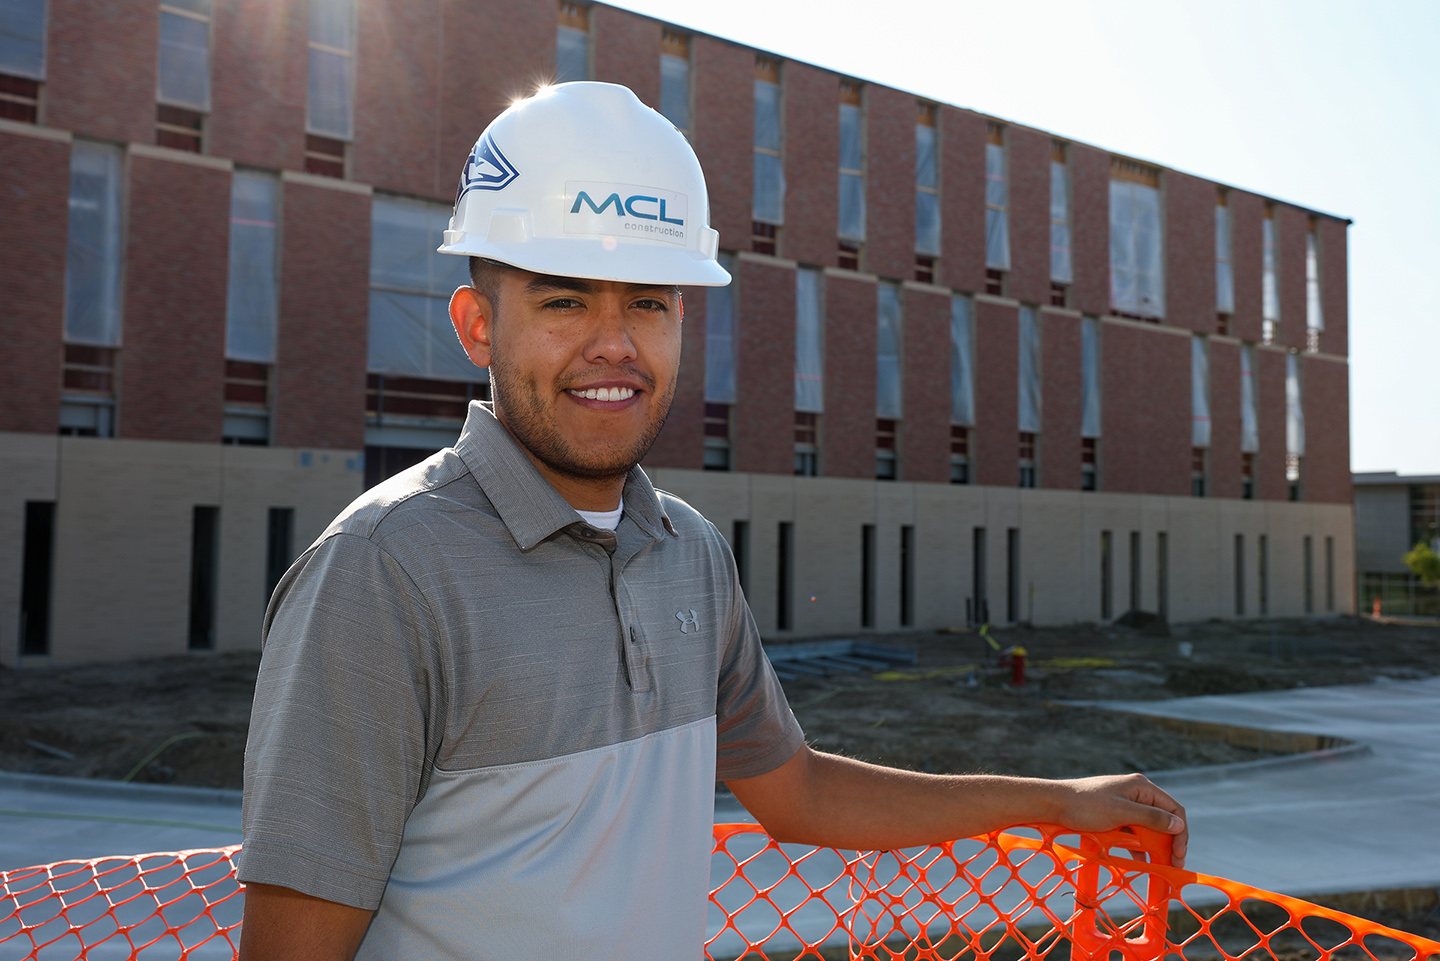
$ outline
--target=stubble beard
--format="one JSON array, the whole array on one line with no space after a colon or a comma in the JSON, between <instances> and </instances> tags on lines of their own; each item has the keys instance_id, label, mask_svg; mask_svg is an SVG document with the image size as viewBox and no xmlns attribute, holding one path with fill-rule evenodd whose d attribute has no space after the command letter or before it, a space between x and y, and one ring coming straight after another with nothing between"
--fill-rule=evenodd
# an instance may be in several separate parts
<instances>
[{"instance_id":1,"label":"stubble beard","mask_svg":"<svg viewBox=\"0 0 1440 961\"><path fill-rule=\"evenodd\" d=\"M557 474L584 480L607 480L623 477L643 458L655 441L667 418L675 388L673 378L664 396L654 394L654 379L636 370L625 368L627 373L640 380L653 399L652 412L639 437L628 447L609 447L597 450L579 448L564 437L555 422L552 408L546 406L539 383L493 356L490 371L492 395L497 416L512 435L531 455Z\"/></svg>"}]
</instances>

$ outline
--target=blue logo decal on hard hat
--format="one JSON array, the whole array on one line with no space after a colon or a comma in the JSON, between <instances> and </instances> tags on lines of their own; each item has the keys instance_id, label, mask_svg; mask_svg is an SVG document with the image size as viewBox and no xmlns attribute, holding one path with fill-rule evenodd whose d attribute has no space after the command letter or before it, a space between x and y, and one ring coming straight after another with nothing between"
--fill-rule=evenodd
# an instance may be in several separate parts
<instances>
[{"instance_id":1,"label":"blue logo decal on hard hat","mask_svg":"<svg viewBox=\"0 0 1440 961\"><path fill-rule=\"evenodd\" d=\"M651 186L571 181L566 183L563 229L568 234L604 238L625 237L687 246L690 237L688 225L688 198L685 194Z\"/></svg>"},{"instance_id":2,"label":"blue logo decal on hard hat","mask_svg":"<svg viewBox=\"0 0 1440 961\"><path fill-rule=\"evenodd\" d=\"M500 190L515 180L519 173L498 148L491 135L487 134L474 147L464 166L456 199L456 204L470 190Z\"/></svg>"}]
</instances>

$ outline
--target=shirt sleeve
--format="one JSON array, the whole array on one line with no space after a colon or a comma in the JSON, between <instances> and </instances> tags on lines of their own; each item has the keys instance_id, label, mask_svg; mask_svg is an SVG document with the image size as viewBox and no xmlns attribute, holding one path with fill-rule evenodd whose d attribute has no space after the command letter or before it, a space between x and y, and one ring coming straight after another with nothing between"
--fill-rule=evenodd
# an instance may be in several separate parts
<instances>
[{"instance_id":1,"label":"shirt sleeve","mask_svg":"<svg viewBox=\"0 0 1440 961\"><path fill-rule=\"evenodd\" d=\"M433 620L421 592L395 559L366 537L338 533L317 545L305 560L288 572L271 606L245 757L241 880L285 886L314 896L373 911L378 905L398 851L405 821L422 791L428 773L441 687Z\"/></svg>"},{"instance_id":2,"label":"shirt sleeve","mask_svg":"<svg viewBox=\"0 0 1440 961\"><path fill-rule=\"evenodd\" d=\"M804 736L762 646L760 635L740 586L732 554L724 547L720 549L732 579L733 600L728 638L722 656L716 706L717 720L717 781L762 775L783 765L804 745ZM723 544L723 537L716 531L714 536Z\"/></svg>"}]
</instances>

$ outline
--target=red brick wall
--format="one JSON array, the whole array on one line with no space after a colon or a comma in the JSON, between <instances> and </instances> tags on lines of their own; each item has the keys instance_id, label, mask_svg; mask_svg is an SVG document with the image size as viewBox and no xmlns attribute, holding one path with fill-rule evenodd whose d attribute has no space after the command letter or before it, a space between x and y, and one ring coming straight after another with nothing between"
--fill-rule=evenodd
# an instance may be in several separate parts
<instances>
[{"instance_id":1,"label":"red brick wall","mask_svg":"<svg viewBox=\"0 0 1440 961\"><path fill-rule=\"evenodd\" d=\"M947 483L949 479L949 436L951 404L950 296L938 291L908 287L903 292L902 402L904 415L901 442L901 478L908 481Z\"/></svg>"},{"instance_id":2,"label":"red brick wall","mask_svg":"<svg viewBox=\"0 0 1440 961\"><path fill-rule=\"evenodd\" d=\"M1190 338L1122 323L1102 324L1101 349L1102 413L1103 429L1100 486L1101 490L1183 496L1190 494L1191 414L1190 391Z\"/></svg>"},{"instance_id":3,"label":"red brick wall","mask_svg":"<svg viewBox=\"0 0 1440 961\"><path fill-rule=\"evenodd\" d=\"M58 428L64 307L69 185L70 145L64 141L0 133L0 196L5 200L4 215L0 217L0 290L4 291L4 321L0 325L0 368L5 371L4 403L0 403L0 431L53 434Z\"/></svg>"},{"instance_id":4,"label":"red brick wall","mask_svg":"<svg viewBox=\"0 0 1440 961\"><path fill-rule=\"evenodd\" d=\"M173 441L218 442L221 437L226 320L224 302L228 270L228 230L231 176L228 171L138 155L130 154L129 210L124 302L123 343L117 431L121 437Z\"/></svg>"},{"instance_id":5,"label":"red brick wall","mask_svg":"<svg viewBox=\"0 0 1440 961\"><path fill-rule=\"evenodd\" d=\"M748 259L737 259L736 384L734 470L786 474L793 472L793 447L796 283L794 270L779 264Z\"/></svg>"},{"instance_id":6,"label":"red brick wall","mask_svg":"<svg viewBox=\"0 0 1440 961\"><path fill-rule=\"evenodd\" d=\"M970 455L972 483L1012 487L1018 485L1018 311L1015 307L978 300L975 304L975 354L974 358L976 422L971 433Z\"/></svg>"},{"instance_id":7,"label":"red brick wall","mask_svg":"<svg viewBox=\"0 0 1440 961\"><path fill-rule=\"evenodd\" d=\"M308 65L308 20L306 6L286 0L251 0L245 3L217 3L212 35L212 111L207 132L209 153L233 159L237 163L271 169L303 169Z\"/></svg>"},{"instance_id":8,"label":"red brick wall","mask_svg":"<svg viewBox=\"0 0 1440 961\"><path fill-rule=\"evenodd\" d=\"M832 273L824 279L824 414L822 418L821 474L832 477L875 478L877 306L877 288L873 282Z\"/></svg>"},{"instance_id":9,"label":"red brick wall","mask_svg":"<svg viewBox=\"0 0 1440 961\"><path fill-rule=\"evenodd\" d=\"M46 124L85 136L120 142L153 142L155 134L159 14L158 5L143 3L96 3L91 0L49 0L46 94Z\"/></svg>"},{"instance_id":10,"label":"red brick wall","mask_svg":"<svg viewBox=\"0 0 1440 961\"><path fill-rule=\"evenodd\" d=\"M1008 174L1008 223L1010 238L1011 268L1008 284L1008 294L1017 300L1033 304L1049 303L1050 286L1050 169L1051 137L1039 131L1013 126L1006 131Z\"/></svg>"},{"instance_id":11,"label":"red brick wall","mask_svg":"<svg viewBox=\"0 0 1440 961\"><path fill-rule=\"evenodd\" d=\"M1281 321L1276 342L1303 351L1306 341L1306 289L1305 276L1306 254L1306 236L1308 232L1308 214L1292 206L1277 204L1275 210L1277 231L1280 308Z\"/></svg>"},{"instance_id":12,"label":"red brick wall","mask_svg":"<svg viewBox=\"0 0 1440 961\"><path fill-rule=\"evenodd\" d=\"M1242 340L1256 342L1262 338L1263 235L1264 204L1260 197L1238 190L1230 190L1228 202L1231 212L1232 238L1232 271L1234 279L1235 310L1230 334Z\"/></svg>"},{"instance_id":13,"label":"red brick wall","mask_svg":"<svg viewBox=\"0 0 1440 961\"><path fill-rule=\"evenodd\" d=\"M1081 321L1070 315L1039 312L1041 335L1042 426L1039 453L1040 461L1039 480L1042 487L1060 489L1079 489L1081 478L1082 354Z\"/></svg>"},{"instance_id":14,"label":"red brick wall","mask_svg":"<svg viewBox=\"0 0 1440 961\"><path fill-rule=\"evenodd\" d=\"M1321 341L1321 348L1325 353L1348 356L1348 259L1347 254L1348 226L1345 222L1327 217L1320 217L1318 226L1320 249L1320 281L1325 328Z\"/></svg>"},{"instance_id":15,"label":"red brick wall","mask_svg":"<svg viewBox=\"0 0 1440 961\"><path fill-rule=\"evenodd\" d=\"M1238 345L1222 341L1211 340L1209 344L1211 439L1208 468L1208 483L1211 496L1237 498L1241 496L1242 456L1240 448L1241 408L1240 362Z\"/></svg>"},{"instance_id":16,"label":"red brick wall","mask_svg":"<svg viewBox=\"0 0 1440 961\"><path fill-rule=\"evenodd\" d=\"M865 96L865 117L867 140L865 270L883 277L900 280L913 278L915 259L915 137L916 103L914 96L872 83L867 86Z\"/></svg>"},{"instance_id":17,"label":"red brick wall","mask_svg":"<svg viewBox=\"0 0 1440 961\"><path fill-rule=\"evenodd\" d=\"M1259 450L1256 456L1256 497L1267 500L1288 500L1288 485L1285 476L1286 438L1285 390L1286 354L1276 350L1258 349L1256 353L1257 373L1256 385L1259 438Z\"/></svg>"},{"instance_id":18,"label":"red brick wall","mask_svg":"<svg viewBox=\"0 0 1440 961\"><path fill-rule=\"evenodd\" d=\"M1213 183L1173 171L1165 171L1164 178L1165 227L1166 324L1203 333L1215 332L1216 320L1215 249L1215 210L1216 190Z\"/></svg>"},{"instance_id":19,"label":"red brick wall","mask_svg":"<svg viewBox=\"0 0 1440 961\"><path fill-rule=\"evenodd\" d=\"M554 80L558 7L553 3L515 3L510 0L467 0L441 3L443 49L440 82L441 94L440 115L436 124L439 140L437 190L452 201L464 161L485 127L515 99L532 93L541 83ZM503 43L485 42L490 37L503 37Z\"/></svg>"},{"instance_id":20,"label":"red brick wall","mask_svg":"<svg viewBox=\"0 0 1440 961\"><path fill-rule=\"evenodd\" d=\"M720 232L720 244L727 249L749 249L753 195L754 51L705 36L692 37L695 148L704 170L709 193L711 226Z\"/></svg>"},{"instance_id":21,"label":"red brick wall","mask_svg":"<svg viewBox=\"0 0 1440 961\"><path fill-rule=\"evenodd\" d=\"M666 467L699 469L703 466L706 308L707 287L683 287L682 302L684 310L682 330L682 351L679 376L670 410L665 425L644 461L645 467Z\"/></svg>"},{"instance_id":22,"label":"red brick wall","mask_svg":"<svg viewBox=\"0 0 1440 961\"><path fill-rule=\"evenodd\" d=\"M1304 499L1311 502L1349 504L1353 501L1350 467L1348 400L1348 364L1312 357L1305 357L1302 366L1302 397L1306 423L1306 454L1302 461Z\"/></svg>"},{"instance_id":23,"label":"red brick wall","mask_svg":"<svg viewBox=\"0 0 1440 961\"><path fill-rule=\"evenodd\" d=\"M1067 153L1067 161L1070 167L1072 210L1072 306L1087 313L1104 314L1110 311L1109 247L1109 154L1080 144L1070 144Z\"/></svg>"},{"instance_id":24,"label":"red brick wall","mask_svg":"<svg viewBox=\"0 0 1440 961\"><path fill-rule=\"evenodd\" d=\"M592 37L593 74L594 80L622 84L632 89L643 102L658 109L660 88L661 25L655 21L629 12L597 4L590 8L590 26Z\"/></svg>"},{"instance_id":25,"label":"red brick wall","mask_svg":"<svg viewBox=\"0 0 1440 961\"><path fill-rule=\"evenodd\" d=\"M280 313L277 336L277 381L273 441L279 446L358 449L364 446L364 398L366 374L371 197L367 195L301 182L283 181Z\"/></svg>"},{"instance_id":26,"label":"red brick wall","mask_svg":"<svg viewBox=\"0 0 1440 961\"><path fill-rule=\"evenodd\" d=\"M452 175L442 175L438 161L435 123L440 91L442 13L439 2L416 3L412 0L371 0L358 5L358 31L354 121L355 139L352 151L352 176L379 189L419 196L454 199ZM457 171L464 157L456 156L451 162Z\"/></svg>"},{"instance_id":27,"label":"red brick wall","mask_svg":"<svg viewBox=\"0 0 1440 961\"><path fill-rule=\"evenodd\" d=\"M986 119L978 114L947 105L939 107L939 150L941 225L942 234L939 283L971 293L984 291L985 216L984 211Z\"/></svg>"},{"instance_id":28,"label":"red brick wall","mask_svg":"<svg viewBox=\"0 0 1440 961\"><path fill-rule=\"evenodd\" d=\"M836 74L795 62L787 62L781 67L785 118L784 167L786 189L785 216L781 254L803 264L837 265L837 224L839 121L839 81Z\"/></svg>"}]
</instances>

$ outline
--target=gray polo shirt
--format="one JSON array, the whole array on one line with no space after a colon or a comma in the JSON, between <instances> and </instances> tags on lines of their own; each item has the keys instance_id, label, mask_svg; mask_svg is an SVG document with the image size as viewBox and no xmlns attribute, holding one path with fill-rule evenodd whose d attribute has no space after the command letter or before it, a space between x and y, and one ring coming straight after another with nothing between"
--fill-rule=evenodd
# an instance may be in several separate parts
<instances>
[{"instance_id":1,"label":"gray polo shirt","mask_svg":"<svg viewBox=\"0 0 1440 961\"><path fill-rule=\"evenodd\" d=\"M266 614L265 643L246 754L242 881L274 884L376 912L360 958L612 957L699 958L704 938L715 780L760 775L786 762L802 746L802 735L765 657L726 543L713 526L681 500L654 490L641 470L632 469L624 488L625 513L614 533L589 527L548 483L485 406L474 404L457 445L376 487L350 506L284 576Z\"/></svg>"}]
</instances>

